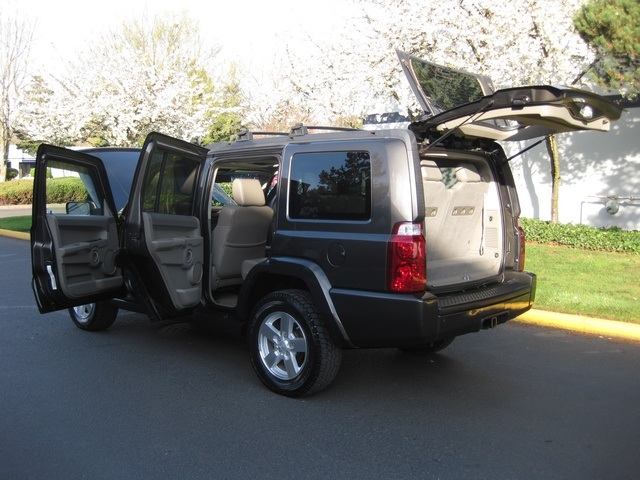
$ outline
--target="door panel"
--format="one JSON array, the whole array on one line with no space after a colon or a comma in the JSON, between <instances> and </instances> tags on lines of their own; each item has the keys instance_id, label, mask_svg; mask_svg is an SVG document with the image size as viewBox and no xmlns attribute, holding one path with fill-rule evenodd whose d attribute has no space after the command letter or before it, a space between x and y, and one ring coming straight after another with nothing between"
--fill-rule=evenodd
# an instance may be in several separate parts
<instances>
[{"instance_id":1,"label":"door panel","mask_svg":"<svg viewBox=\"0 0 640 480\"><path fill-rule=\"evenodd\" d=\"M116 267L115 258L118 250L116 222L114 218L107 216L84 216L47 214L46 219L56 251L56 263L59 286L67 297L76 299L97 292L115 289L121 285L123 280L120 270Z\"/></svg>"},{"instance_id":2,"label":"door panel","mask_svg":"<svg viewBox=\"0 0 640 480\"><path fill-rule=\"evenodd\" d=\"M31 236L33 287L37 303L42 313L88 303L115 296L123 284L122 270L115 265L119 247L117 220L106 173L102 164L98 158L78 152L43 144L39 149L36 161Z\"/></svg>"},{"instance_id":3,"label":"door panel","mask_svg":"<svg viewBox=\"0 0 640 480\"><path fill-rule=\"evenodd\" d=\"M196 306L200 300L203 271L203 240L198 219L192 216L183 216L144 212L143 217L147 246L150 253L159 270L168 292L175 307L181 309Z\"/></svg>"}]
</instances>

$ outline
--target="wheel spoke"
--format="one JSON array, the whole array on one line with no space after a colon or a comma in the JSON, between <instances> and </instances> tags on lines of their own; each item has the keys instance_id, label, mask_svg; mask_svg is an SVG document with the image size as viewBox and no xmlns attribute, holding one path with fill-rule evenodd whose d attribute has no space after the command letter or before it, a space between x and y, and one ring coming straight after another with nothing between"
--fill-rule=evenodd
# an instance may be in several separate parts
<instances>
[{"instance_id":1,"label":"wheel spoke","mask_svg":"<svg viewBox=\"0 0 640 480\"><path fill-rule=\"evenodd\" d=\"M287 374L289 378L294 378L300 371L300 367L295 356L296 355L289 355L284 359L284 363L286 368Z\"/></svg>"},{"instance_id":2,"label":"wheel spoke","mask_svg":"<svg viewBox=\"0 0 640 480\"><path fill-rule=\"evenodd\" d=\"M291 316L287 314L283 314L280 320L280 327L281 333L285 336L290 336L293 331L295 321Z\"/></svg>"},{"instance_id":3,"label":"wheel spoke","mask_svg":"<svg viewBox=\"0 0 640 480\"><path fill-rule=\"evenodd\" d=\"M271 322L264 322L260 327L260 329L259 334L264 337L270 340L272 340L274 336L278 336L280 335L280 331L275 328L272 324Z\"/></svg>"},{"instance_id":4,"label":"wheel spoke","mask_svg":"<svg viewBox=\"0 0 640 480\"><path fill-rule=\"evenodd\" d=\"M281 357L274 352L276 351L270 351L264 358L264 362L266 366L270 369L273 369L278 363L281 359Z\"/></svg>"}]
</instances>

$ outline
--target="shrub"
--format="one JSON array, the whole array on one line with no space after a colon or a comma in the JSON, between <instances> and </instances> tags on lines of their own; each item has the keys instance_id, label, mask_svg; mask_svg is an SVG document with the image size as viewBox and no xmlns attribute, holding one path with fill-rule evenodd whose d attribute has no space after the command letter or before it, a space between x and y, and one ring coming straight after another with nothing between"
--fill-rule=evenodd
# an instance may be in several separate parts
<instances>
[{"instance_id":1,"label":"shrub","mask_svg":"<svg viewBox=\"0 0 640 480\"><path fill-rule=\"evenodd\" d=\"M64 203L70 201L83 201L87 200L87 191L83 184L81 179L76 177L65 177L61 178L55 178L47 181L47 203Z\"/></svg>"},{"instance_id":2,"label":"shrub","mask_svg":"<svg viewBox=\"0 0 640 480\"><path fill-rule=\"evenodd\" d=\"M543 244L561 245L581 249L613 252L640 253L640 232L623 230L617 227L605 227L599 228L582 225L564 224L555 224L535 219L520 218L520 222L525 231L527 241Z\"/></svg>"},{"instance_id":3,"label":"shrub","mask_svg":"<svg viewBox=\"0 0 640 480\"><path fill-rule=\"evenodd\" d=\"M16 205L31 204L32 200L33 180L14 180L0 183L0 205Z\"/></svg>"},{"instance_id":4,"label":"shrub","mask_svg":"<svg viewBox=\"0 0 640 480\"><path fill-rule=\"evenodd\" d=\"M52 203L64 203L68 201L82 201L86 200L86 189L82 183L81 179L76 177L67 177L63 178L57 178L48 180L48 195L47 202ZM33 197L33 180L29 179L25 180L16 180L0 183L0 205L28 205L32 203Z\"/></svg>"}]
</instances>

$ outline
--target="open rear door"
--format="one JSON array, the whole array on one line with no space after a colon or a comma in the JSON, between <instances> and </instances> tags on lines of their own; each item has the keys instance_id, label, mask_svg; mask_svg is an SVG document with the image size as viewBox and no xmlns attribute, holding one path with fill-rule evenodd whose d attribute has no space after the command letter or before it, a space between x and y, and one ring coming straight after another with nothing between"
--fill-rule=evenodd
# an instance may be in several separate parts
<instances>
[{"instance_id":1,"label":"open rear door","mask_svg":"<svg viewBox=\"0 0 640 480\"><path fill-rule=\"evenodd\" d=\"M114 296L123 285L122 270L116 266L118 247L117 219L105 169L98 158L71 150L43 144L38 151L35 171L31 234L32 284L39 311L43 313L89 303Z\"/></svg>"},{"instance_id":2,"label":"open rear door","mask_svg":"<svg viewBox=\"0 0 640 480\"><path fill-rule=\"evenodd\" d=\"M156 314L161 317L185 313L199 304L202 293L202 282L204 271L204 258L203 237L197 207L202 200L199 186L207 149L153 132L147 137L142 151L128 204L124 212L125 220L123 244L132 269L136 271Z\"/></svg>"},{"instance_id":3,"label":"open rear door","mask_svg":"<svg viewBox=\"0 0 640 480\"><path fill-rule=\"evenodd\" d=\"M572 88L545 85L516 87L494 91L491 80L485 76L461 71L434 64L403 52L397 51L403 70L412 89L425 112L425 116L419 121L412 123L409 127L421 141L427 139L433 141L452 132L469 137L482 138L500 141L519 141L558 133L585 130L609 131L612 121L618 120L623 109L605 97L589 92Z\"/></svg>"}]
</instances>

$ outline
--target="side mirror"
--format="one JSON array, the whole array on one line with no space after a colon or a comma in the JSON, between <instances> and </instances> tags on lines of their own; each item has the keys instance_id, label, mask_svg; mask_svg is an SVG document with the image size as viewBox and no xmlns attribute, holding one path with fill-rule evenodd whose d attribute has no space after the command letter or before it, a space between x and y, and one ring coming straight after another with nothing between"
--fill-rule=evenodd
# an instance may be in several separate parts
<instances>
[{"instance_id":1,"label":"side mirror","mask_svg":"<svg viewBox=\"0 0 640 480\"><path fill-rule=\"evenodd\" d=\"M95 205L91 202L80 202L75 201L71 202L66 202L66 214L73 215L90 215L94 211Z\"/></svg>"}]
</instances>

